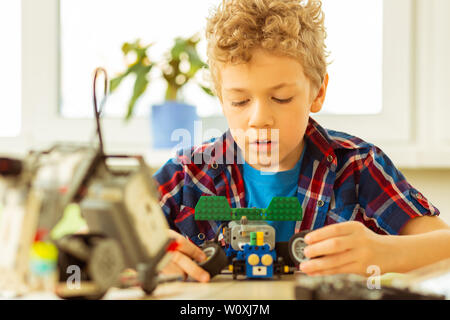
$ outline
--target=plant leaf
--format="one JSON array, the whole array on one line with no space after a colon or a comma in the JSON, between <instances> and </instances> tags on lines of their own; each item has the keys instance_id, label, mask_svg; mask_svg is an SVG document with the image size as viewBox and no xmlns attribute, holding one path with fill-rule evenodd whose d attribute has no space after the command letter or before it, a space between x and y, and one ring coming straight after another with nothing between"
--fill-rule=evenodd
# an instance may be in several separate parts
<instances>
[{"instance_id":1,"label":"plant leaf","mask_svg":"<svg viewBox=\"0 0 450 320\"><path fill-rule=\"evenodd\" d=\"M124 73L120 74L116 77L110 80L110 92L114 92L118 87L122 81L123 80L129 75L132 73L138 73L140 68L139 64L132 64L134 65L130 65Z\"/></svg>"},{"instance_id":2,"label":"plant leaf","mask_svg":"<svg viewBox=\"0 0 450 320\"><path fill-rule=\"evenodd\" d=\"M200 85L200 86L204 92L211 96L215 96L213 92L210 88Z\"/></svg>"},{"instance_id":3,"label":"plant leaf","mask_svg":"<svg viewBox=\"0 0 450 320\"><path fill-rule=\"evenodd\" d=\"M186 40L180 38L176 38L175 40L175 44L172 48L170 52L172 57L172 59L178 60L181 58L179 57L182 52L186 51Z\"/></svg>"},{"instance_id":4,"label":"plant leaf","mask_svg":"<svg viewBox=\"0 0 450 320\"><path fill-rule=\"evenodd\" d=\"M149 65L151 66L146 66L141 68L138 73L137 73L132 97L128 105L127 113L125 119L127 121L130 119L133 113L134 108L137 101L145 91L147 87L149 82L147 78L147 76L153 65Z\"/></svg>"},{"instance_id":5,"label":"plant leaf","mask_svg":"<svg viewBox=\"0 0 450 320\"><path fill-rule=\"evenodd\" d=\"M118 87L124 78L128 76L130 73L131 72L129 68L125 73L122 74L117 77L110 80L110 91L111 93L115 91Z\"/></svg>"}]
</instances>

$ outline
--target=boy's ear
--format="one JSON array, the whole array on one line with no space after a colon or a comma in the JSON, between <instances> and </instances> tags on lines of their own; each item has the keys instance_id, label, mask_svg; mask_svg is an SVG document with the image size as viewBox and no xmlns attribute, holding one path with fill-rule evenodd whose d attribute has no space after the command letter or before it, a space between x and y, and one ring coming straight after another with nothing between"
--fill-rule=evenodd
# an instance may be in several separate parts
<instances>
[{"instance_id":1,"label":"boy's ear","mask_svg":"<svg viewBox=\"0 0 450 320\"><path fill-rule=\"evenodd\" d=\"M324 80L316 96L311 105L310 110L312 113L316 113L320 111L322 108L325 100L327 89L328 82L329 78L328 73L324 76Z\"/></svg>"}]
</instances>

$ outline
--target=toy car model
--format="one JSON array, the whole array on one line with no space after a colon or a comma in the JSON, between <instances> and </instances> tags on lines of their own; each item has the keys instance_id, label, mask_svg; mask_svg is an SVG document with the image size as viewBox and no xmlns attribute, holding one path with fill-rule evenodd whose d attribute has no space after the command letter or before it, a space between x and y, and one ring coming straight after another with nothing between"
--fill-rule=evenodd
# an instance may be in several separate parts
<instances>
[{"instance_id":1,"label":"toy car model","mask_svg":"<svg viewBox=\"0 0 450 320\"><path fill-rule=\"evenodd\" d=\"M36 234L49 236L50 232L62 217L65 208L71 203L78 203L89 230L88 234L70 234L53 241L58 251L57 260L58 281L54 292L60 297L66 299L101 299L110 287L119 285L120 275L125 269L136 269L138 282L145 293L151 294L158 284L164 281L171 281L177 277L158 277L159 270L168 260L173 242L167 234L168 225L159 203L159 194L152 180L152 173L142 156L118 155L108 155L104 152L100 117L107 94L107 75L105 69L97 68L94 77L93 92L96 127L98 141L85 145L65 143L56 144L48 150L30 153L22 160L6 158L0 158L0 187L5 190L0 192L0 204L3 208L0 232L0 237L4 240L0 245L0 252L9 254L0 265L0 290L23 294L30 290L28 283L30 249ZM105 76L105 98L98 109L96 94L96 79L103 72ZM111 166L108 162L113 160L117 162L126 161L128 165ZM9 232L13 225L15 232Z\"/></svg>"},{"instance_id":2,"label":"toy car model","mask_svg":"<svg viewBox=\"0 0 450 320\"><path fill-rule=\"evenodd\" d=\"M267 221L302 221L302 209L297 197L274 197L270 203L267 209L253 208L231 208L226 198L222 196L201 196L195 208L195 220L213 220L222 222L213 241L207 242L203 249L209 259L201 265L205 269L213 276L220 273L227 265L235 280L240 274L250 278L270 278L292 272L293 266L299 264L306 259L302 251L306 245L303 239L308 231L304 231L294 234L288 243L276 243L275 230ZM218 238L221 231L224 246L220 246ZM287 246L288 255L282 254L283 250L276 250Z\"/></svg>"}]
</instances>

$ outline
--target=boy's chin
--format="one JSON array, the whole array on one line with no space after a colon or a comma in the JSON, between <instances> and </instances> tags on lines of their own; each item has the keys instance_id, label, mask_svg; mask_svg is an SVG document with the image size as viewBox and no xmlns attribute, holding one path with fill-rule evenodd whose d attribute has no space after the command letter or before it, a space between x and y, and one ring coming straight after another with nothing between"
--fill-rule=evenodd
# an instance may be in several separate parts
<instances>
[{"instance_id":1,"label":"boy's chin","mask_svg":"<svg viewBox=\"0 0 450 320\"><path fill-rule=\"evenodd\" d=\"M279 160L278 156L274 156L271 152L263 153L265 152L260 152L256 153L250 153L246 160L247 163L253 167L259 169L257 170L266 171L278 171L279 167Z\"/></svg>"},{"instance_id":2,"label":"boy's chin","mask_svg":"<svg viewBox=\"0 0 450 320\"><path fill-rule=\"evenodd\" d=\"M274 144L268 145L261 145L249 144L246 149L249 155L250 156L260 158L273 158L278 159L279 157L279 150L278 145Z\"/></svg>"}]
</instances>

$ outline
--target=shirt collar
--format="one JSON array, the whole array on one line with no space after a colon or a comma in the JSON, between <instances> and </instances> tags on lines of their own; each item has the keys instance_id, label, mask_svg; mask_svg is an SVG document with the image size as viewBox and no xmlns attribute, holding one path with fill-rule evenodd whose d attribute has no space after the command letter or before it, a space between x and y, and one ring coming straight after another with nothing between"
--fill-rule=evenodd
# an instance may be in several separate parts
<instances>
[{"instance_id":1,"label":"shirt collar","mask_svg":"<svg viewBox=\"0 0 450 320\"><path fill-rule=\"evenodd\" d=\"M207 144L202 146L201 150L205 162L208 166L209 176L216 176L226 169L228 165L242 165L244 161L241 150L237 145L231 134L229 128L223 135ZM319 125L315 120L310 117L308 123L304 136L307 142L305 152L311 157L321 162L325 162L333 169L337 168L336 150L344 148L347 149L352 147L338 142L329 135L326 129Z\"/></svg>"},{"instance_id":2,"label":"shirt collar","mask_svg":"<svg viewBox=\"0 0 450 320\"><path fill-rule=\"evenodd\" d=\"M337 167L337 162L335 150L341 148L342 146L329 136L328 132L313 119L310 117L306 131L304 136L307 141L307 145L308 149L306 151L309 155L311 157L321 162L326 162L333 169Z\"/></svg>"}]
</instances>

